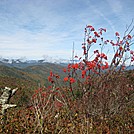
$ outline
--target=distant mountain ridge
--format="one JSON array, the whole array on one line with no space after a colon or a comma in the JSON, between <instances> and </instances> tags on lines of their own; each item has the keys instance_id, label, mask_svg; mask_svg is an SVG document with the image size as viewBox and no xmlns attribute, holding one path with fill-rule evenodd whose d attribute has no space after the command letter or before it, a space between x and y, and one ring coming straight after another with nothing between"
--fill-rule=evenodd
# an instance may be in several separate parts
<instances>
[{"instance_id":1,"label":"distant mountain ridge","mask_svg":"<svg viewBox=\"0 0 134 134\"><path fill-rule=\"evenodd\" d=\"M43 65L44 67L46 64L50 64L51 63L57 65L55 64L62 66L66 66L69 64L67 63L72 63L72 60L60 59L59 60L53 59L54 60L50 59L52 60L47 59L35 60L26 60L19 58L21 59L14 59L0 58L0 65L8 66L9 67L24 68L31 66ZM127 66L127 70L134 70L134 65L129 65L131 66Z\"/></svg>"},{"instance_id":2,"label":"distant mountain ridge","mask_svg":"<svg viewBox=\"0 0 134 134\"><path fill-rule=\"evenodd\" d=\"M50 59L52 60L47 59L35 60L31 60L17 59L12 59L4 58L0 58L0 65L3 65L11 67L24 68L29 66L40 65L44 65L48 63L58 64L63 65L63 66L68 64L70 61L71 60L62 59L56 60L58 59Z\"/></svg>"},{"instance_id":3,"label":"distant mountain ridge","mask_svg":"<svg viewBox=\"0 0 134 134\"><path fill-rule=\"evenodd\" d=\"M52 71L56 74L60 74L61 78L62 77L65 75L62 70L63 70L64 66L65 66L67 65L63 65L51 63L39 63L41 64L33 63L11 63L13 64L9 63L4 63L0 62L0 77L10 77L22 79L28 80L43 84L47 84L48 82L47 78L48 78L50 71Z\"/></svg>"}]
</instances>

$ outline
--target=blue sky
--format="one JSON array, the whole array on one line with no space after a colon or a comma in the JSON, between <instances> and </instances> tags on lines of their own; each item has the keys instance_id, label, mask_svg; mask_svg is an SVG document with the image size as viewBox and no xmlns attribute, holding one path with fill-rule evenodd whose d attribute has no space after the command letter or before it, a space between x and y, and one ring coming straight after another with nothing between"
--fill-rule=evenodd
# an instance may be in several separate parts
<instances>
[{"instance_id":1,"label":"blue sky","mask_svg":"<svg viewBox=\"0 0 134 134\"><path fill-rule=\"evenodd\" d=\"M73 41L75 44L75 52L78 56L82 54L81 45L83 41L84 35L84 29L87 24L93 25L96 29L103 27L107 29L107 33L105 33L106 38L114 39L114 33L117 31L123 35L127 25L131 23L131 21L134 17L134 0L0 0L0 57L13 58L25 57L29 59L40 59L44 56L49 56L55 58L63 58L68 59L71 57L72 47Z\"/></svg>"}]
</instances>

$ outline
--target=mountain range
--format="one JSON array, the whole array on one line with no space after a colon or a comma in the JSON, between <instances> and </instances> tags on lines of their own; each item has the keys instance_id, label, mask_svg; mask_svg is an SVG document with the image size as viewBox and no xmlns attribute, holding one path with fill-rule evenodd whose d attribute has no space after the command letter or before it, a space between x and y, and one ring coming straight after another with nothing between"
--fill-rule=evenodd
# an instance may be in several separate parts
<instances>
[{"instance_id":1,"label":"mountain range","mask_svg":"<svg viewBox=\"0 0 134 134\"><path fill-rule=\"evenodd\" d=\"M49 77L49 72L52 71L57 74L59 74L63 77L64 76L63 69L63 68L67 66L69 62L66 61L62 62L48 62L45 60L31 60L13 59L8 59L0 58L0 77L6 76L8 77L12 77L21 79L30 80L41 84L46 83L47 79L48 75ZM127 70L134 70L134 66L127 66Z\"/></svg>"}]
</instances>

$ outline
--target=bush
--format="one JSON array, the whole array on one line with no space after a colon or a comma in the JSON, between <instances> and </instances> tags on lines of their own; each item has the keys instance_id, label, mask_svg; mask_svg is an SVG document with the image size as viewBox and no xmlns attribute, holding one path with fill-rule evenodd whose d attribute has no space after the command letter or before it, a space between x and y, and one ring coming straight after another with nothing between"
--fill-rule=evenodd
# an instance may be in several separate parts
<instances>
[{"instance_id":1,"label":"bush","mask_svg":"<svg viewBox=\"0 0 134 134\"><path fill-rule=\"evenodd\" d=\"M84 42L82 43L83 55L82 57L75 56L73 59L77 58L79 62L70 64L68 64L67 68L64 68L63 71L67 76L63 79L63 84L59 83L60 77L59 75L55 74L51 71L48 80L51 84L50 88L46 88L42 90L38 90L34 96L33 102L33 106L36 117L36 123L39 125L38 129L41 133L45 132L44 127L47 126L46 122L53 122L49 130L54 131L57 133L81 133L99 133L120 133L122 132L131 133L132 121L132 115L130 114L133 107L133 89L134 85L132 83L131 78L126 77L127 72L125 72L126 65L126 61L129 60L131 65L134 60L134 52L130 48L133 43L132 40L133 36L130 35L133 29L134 28L130 29L131 25L126 29L124 37L121 40L120 34L117 32L115 33L116 41L109 40L105 40L102 36L103 32L107 32L105 28L100 28L97 32L91 25L87 25L85 29L85 33ZM108 45L112 45L114 52L113 57L110 56L111 63L108 62L109 57L104 52L104 47ZM100 50L94 50L92 54L90 52L91 47L97 44L97 42L100 46ZM126 52L129 57L125 57ZM51 118L47 119L48 115ZM124 119L127 115L128 118ZM115 121L117 125L115 125Z\"/></svg>"}]
</instances>

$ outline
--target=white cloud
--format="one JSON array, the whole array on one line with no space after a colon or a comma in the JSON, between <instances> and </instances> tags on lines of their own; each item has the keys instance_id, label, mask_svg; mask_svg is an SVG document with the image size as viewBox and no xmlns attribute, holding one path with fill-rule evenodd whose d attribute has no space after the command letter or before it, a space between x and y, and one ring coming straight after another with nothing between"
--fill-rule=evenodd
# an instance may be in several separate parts
<instances>
[{"instance_id":1,"label":"white cloud","mask_svg":"<svg viewBox=\"0 0 134 134\"><path fill-rule=\"evenodd\" d=\"M106 33L108 38L113 37L115 31L119 29L121 32L122 28L122 20L126 23L125 19L130 15L123 15L124 3L118 0L106 0L102 1L96 0L97 1L89 0L79 0L75 1L71 0L57 0L59 1L51 0L45 0L20 1L15 0L13 1L9 0L9 2L5 3L0 1L0 54L4 56L8 55L9 56L21 56L32 57L39 57L44 54L51 55L56 56L54 55L65 57L70 57L72 47L72 43L75 42L75 47L76 45L77 52L81 51L81 44L83 40L84 36L84 29L86 24L90 24L98 28L103 27L107 28L108 32ZM129 9L129 12L133 10Z\"/></svg>"}]
</instances>

